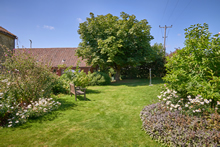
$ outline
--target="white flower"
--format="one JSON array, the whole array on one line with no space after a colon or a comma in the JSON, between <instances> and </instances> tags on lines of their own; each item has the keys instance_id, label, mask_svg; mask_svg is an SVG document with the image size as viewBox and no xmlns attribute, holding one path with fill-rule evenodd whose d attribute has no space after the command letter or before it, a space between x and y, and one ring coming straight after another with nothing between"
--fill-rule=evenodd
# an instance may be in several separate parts
<instances>
[{"instance_id":1,"label":"white flower","mask_svg":"<svg viewBox=\"0 0 220 147\"><path fill-rule=\"evenodd\" d=\"M13 105L11 108L12 109L14 109Z\"/></svg>"},{"instance_id":2,"label":"white flower","mask_svg":"<svg viewBox=\"0 0 220 147\"><path fill-rule=\"evenodd\" d=\"M171 106L171 107L175 107L172 103Z\"/></svg>"},{"instance_id":3,"label":"white flower","mask_svg":"<svg viewBox=\"0 0 220 147\"><path fill-rule=\"evenodd\" d=\"M8 122L11 124L12 124L12 121Z\"/></svg>"},{"instance_id":4,"label":"white flower","mask_svg":"<svg viewBox=\"0 0 220 147\"><path fill-rule=\"evenodd\" d=\"M163 101L166 101L165 97L164 99L163 97Z\"/></svg>"},{"instance_id":5,"label":"white flower","mask_svg":"<svg viewBox=\"0 0 220 147\"><path fill-rule=\"evenodd\" d=\"M217 101L217 105L220 105L220 101Z\"/></svg>"},{"instance_id":6,"label":"white flower","mask_svg":"<svg viewBox=\"0 0 220 147\"><path fill-rule=\"evenodd\" d=\"M8 82L8 79L6 79L1 81L4 83Z\"/></svg>"},{"instance_id":7,"label":"white flower","mask_svg":"<svg viewBox=\"0 0 220 147\"><path fill-rule=\"evenodd\" d=\"M48 110L45 108L42 110L45 112Z\"/></svg>"},{"instance_id":8,"label":"white flower","mask_svg":"<svg viewBox=\"0 0 220 147\"><path fill-rule=\"evenodd\" d=\"M190 94L189 96L187 96L188 99L192 99L191 98Z\"/></svg>"},{"instance_id":9,"label":"white flower","mask_svg":"<svg viewBox=\"0 0 220 147\"><path fill-rule=\"evenodd\" d=\"M200 104L204 105L204 102L200 102Z\"/></svg>"},{"instance_id":10,"label":"white flower","mask_svg":"<svg viewBox=\"0 0 220 147\"><path fill-rule=\"evenodd\" d=\"M203 101L208 104L210 102L206 99Z\"/></svg>"},{"instance_id":11,"label":"white flower","mask_svg":"<svg viewBox=\"0 0 220 147\"><path fill-rule=\"evenodd\" d=\"M19 123L18 119L16 122L15 120L15 123Z\"/></svg>"},{"instance_id":12,"label":"white flower","mask_svg":"<svg viewBox=\"0 0 220 147\"><path fill-rule=\"evenodd\" d=\"M172 109L174 108L170 107L170 111L172 111Z\"/></svg>"},{"instance_id":13,"label":"white flower","mask_svg":"<svg viewBox=\"0 0 220 147\"><path fill-rule=\"evenodd\" d=\"M182 110L181 106L180 108L179 106L178 110Z\"/></svg>"},{"instance_id":14,"label":"white flower","mask_svg":"<svg viewBox=\"0 0 220 147\"><path fill-rule=\"evenodd\" d=\"M201 110L199 109L197 110L194 111L196 112L201 112Z\"/></svg>"},{"instance_id":15,"label":"white flower","mask_svg":"<svg viewBox=\"0 0 220 147\"><path fill-rule=\"evenodd\" d=\"M19 113L16 113L16 115L19 115Z\"/></svg>"},{"instance_id":16,"label":"white flower","mask_svg":"<svg viewBox=\"0 0 220 147\"><path fill-rule=\"evenodd\" d=\"M210 99L209 102L212 102L212 99Z\"/></svg>"},{"instance_id":17,"label":"white flower","mask_svg":"<svg viewBox=\"0 0 220 147\"><path fill-rule=\"evenodd\" d=\"M0 107L2 107L2 104L0 104Z\"/></svg>"},{"instance_id":18,"label":"white flower","mask_svg":"<svg viewBox=\"0 0 220 147\"><path fill-rule=\"evenodd\" d=\"M173 92L175 95L177 93L174 89Z\"/></svg>"},{"instance_id":19,"label":"white flower","mask_svg":"<svg viewBox=\"0 0 220 147\"><path fill-rule=\"evenodd\" d=\"M188 104L185 104L185 107L188 107Z\"/></svg>"},{"instance_id":20,"label":"white flower","mask_svg":"<svg viewBox=\"0 0 220 147\"><path fill-rule=\"evenodd\" d=\"M193 113L195 113L195 110L193 110Z\"/></svg>"},{"instance_id":21,"label":"white flower","mask_svg":"<svg viewBox=\"0 0 220 147\"><path fill-rule=\"evenodd\" d=\"M162 97L160 96L156 96L160 99Z\"/></svg>"},{"instance_id":22,"label":"white flower","mask_svg":"<svg viewBox=\"0 0 220 147\"><path fill-rule=\"evenodd\" d=\"M9 127L13 126L11 125L11 124L7 126Z\"/></svg>"},{"instance_id":23,"label":"white flower","mask_svg":"<svg viewBox=\"0 0 220 147\"><path fill-rule=\"evenodd\" d=\"M166 105L168 105L172 102L170 101L168 101L167 100Z\"/></svg>"},{"instance_id":24,"label":"white flower","mask_svg":"<svg viewBox=\"0 0 220 147\"><path fill-rule=\"evenodd\" d=\"M4 95L2 94L4 93L0 93L0 96Z\"/></svg>"}]
</instances>

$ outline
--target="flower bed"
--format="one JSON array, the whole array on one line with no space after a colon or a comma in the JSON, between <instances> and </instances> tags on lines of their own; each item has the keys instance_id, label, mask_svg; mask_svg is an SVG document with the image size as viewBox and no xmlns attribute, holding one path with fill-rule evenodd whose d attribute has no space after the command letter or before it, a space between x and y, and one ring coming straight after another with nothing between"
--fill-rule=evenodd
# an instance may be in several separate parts
<instances>
[{"instance_id":1,"label":"flower bed","mask_svg":"<svg viewBox=\"0 0 220 147\"><path fill-rule=\"evenodd\" d=\"M14 127L20 124L22 124L26 122L29 117L38 117L47 114L47 113L57 109L61 103L57 102L54 101L53 98L39 98L39 100L34 102L32 100L30 104L22 103L18 103L13 97L9 97L6 99L1 98L0 101L0 126L10 127Z\"/></svg>"},{"instance_id":2,"label":"flower bed","mask_svg":"<svg viewBox=\"0 0 220 147\"><path fill-rule=\"evenodd\" d=\"M162 103L157 103L145 107L140 114L141 119L143 122L143 128L146 132L148 134L154 139L166 145L173 146L216 146L220 144L220 115L216 113L209 115L205 117L201 117L185 115L181 114L181 111L177 110L172 112L165 107Z\"/></svg>"}]
</instances>

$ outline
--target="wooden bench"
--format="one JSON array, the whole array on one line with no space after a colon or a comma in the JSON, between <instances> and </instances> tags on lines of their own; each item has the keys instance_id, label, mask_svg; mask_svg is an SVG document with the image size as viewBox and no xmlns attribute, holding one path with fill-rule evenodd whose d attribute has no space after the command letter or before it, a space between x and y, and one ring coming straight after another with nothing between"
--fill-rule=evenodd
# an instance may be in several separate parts
<instances>
[{"instance_id":1,"label":"wooden bench","mask_svg":"<svg viewBox=\"0 0 220 147\"><path fill-rule=\"evenodd\" d=\"M86 88L75 87L75 85L70 83L70 90L71 98L73 93L75 96L75 101L77 101L77 95L84 95L84 100L86 100Z\"/></svg>"}]
</instances>

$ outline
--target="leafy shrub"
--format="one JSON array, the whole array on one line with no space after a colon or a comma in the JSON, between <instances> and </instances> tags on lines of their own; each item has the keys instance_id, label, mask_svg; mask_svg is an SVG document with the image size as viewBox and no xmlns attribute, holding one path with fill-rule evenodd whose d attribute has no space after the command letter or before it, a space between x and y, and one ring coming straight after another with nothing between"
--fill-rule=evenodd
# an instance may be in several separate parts
<instances>
[{"instance_id":1,"label":"leafy shrub","mask_svg":"<svg viewBox=\"0 0 220 147\"><path fill-rule=\"evenodd\" d=\"M195 115L200 116L206 116L206 115L214 113L216 110L216 112L220 112L220 101L218 101L215 103L213 103L214 109L211 106L212 99L205 99L200 95L193 97L189 95L188 94L187 98L180 98L178 93L175 90L171 90L166 87L164 91L161 92L161 95L158 96L159 100L169 111L174 111L178 110L185 114L195 116Z\"/></svg>"},{"instance_id":2,"label":"leafy shrub","mask_svg":"<svg viewBox=\"0 0 220 147\"><path fill-rule=\"evenodd\" d=\"M40 116L52 110L57 108L58 104L61 104L55 102L50 99L44 98L50 96L52 87L56 78L54 74L50 71L51 69L49 65L46 65L42 62L37 62L36 58L32 55L25 51L19 52L14 53L9 50L3 46L1 47L5 50L4 55L3 71L1 71L0 76L0 126L5 126L12 127L22 123L26 122L27 118L31 116Z\"/></svg>"},{"instance_id":3,"label":"leafy shrub","mask_svg":"<svg viewBox=\"0 0 220 147\"><path fill-rule=\"evenodd\" d=\"M207 117L198 117L186 115L181 114L179 110L173 111L174 112L168 111L164 105L160 103L156 103L145 107L140 114L141 119L143 122L143 127L146 132L154 139L166 145L171 146L190 146L194 147L201 146L217 146L220 142L220 117L217 113L211 114Z\"/></svg>"},{"instance_id":4,"label":"leafy shrub","mask_svg":"<svg viewBox=\"0 0 220 147\"><path fill-rule=\"evenodd\" d=\"M89 85L93 86L96 85L107 85L111 83L111 79L108 74L107 74L103 72L96 72L92 73L89 77L90 81L89 80Z\"/></svg>"},{"instance_id":5,"label":"leafy shrub","mask_svg":"<svg viewBox=\"0 0 220 147\"><path fill-rule=\"evenodd\" d=\"M37 98L44 97L48 97L50 96L52 87L55 80L55 75L50 71L51 69L49 65L46 65L42 62L37 62L37 60L33 55L26 52L27 51L16 52L16 54L14 54L9 50L5 49L5 61L3 64L5 70L4 72L0 74L0 87L4 94L5 92L5 97L10 96L15 98L18 102L23 103L30 103L30 101L35 101L39 99Z\"/></svg>"},{"instance_id":6,"label":"leafy shrub","mask_svg":"<svg viewBox=\"0 0 220 147\"><path fill-rule=\"evenodd\" d=\"M52 90L53 90L53 93L56 94L61 93L65 93L63 94L69 93L70 87L69 89L69 84L72 83L73 83L77 86L79 86L85 88L87 86L88 86L89 81L89 77L90 73L89 72L87 76L86 74L83 70L81 71L80 72L79 65L79 61L78 64L75 70L75 72L72 72L71 69L73 67L68 67L68 68L64 70L64 74L63 74L56 80Z\"/></svg>"},{"instance_id":7,"label":"leafy shrub","mask_svg":"<svg viewBox=\"0 0 220 147\"><path fill-rule=\"evenodd\" d=\"M185 46L183 49L179 50L172 56L167 58L167 62L166 67L167 73L163 80L169 83L168 87L177 91L183 99L183 101L187 101L188 94L194 98L200 94L203 99L212 99L211 105L213 106L218 101L220 101L220 60L219 56L220 44L220 39L217 33L213 38L208 30L208 25L206 24L202 25L198 24L197 25L193 25L187 29L185 29Z\"/></svg>"},{"instance_id":8,"label":"leafy shrub","mask_svg":"<svg viewBox=\"0 0 220 147\"><path fill-rule=\"evenodd\" d=\"M54 94L56 95L60 93L66 94L69 93L69 87L68 82L66 82L63 78L59 77L58 77L54 83L53 87L52 88L53 95Z\"/></svg>"}]
</instances>

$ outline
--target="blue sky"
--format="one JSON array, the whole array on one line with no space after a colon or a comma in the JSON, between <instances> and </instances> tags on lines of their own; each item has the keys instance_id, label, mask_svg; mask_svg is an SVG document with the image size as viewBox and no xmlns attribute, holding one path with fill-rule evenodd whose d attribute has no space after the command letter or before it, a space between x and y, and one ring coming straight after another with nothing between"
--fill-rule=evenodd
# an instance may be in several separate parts
<instances>
[{"instance_id":1,"label":"blue sky","mask_svg":"<svg viewBox=\"0 0 220 147\"><path fill-rule=\"evenodd\" d=\"M167 30L166 48L168 53L175 50L175 48L184 47L184 29L194 24L201 23L199 24L207 23L209 26L209 31L214 34L220 33L220 0L132 0L58 0L0 0L0 25L18 37L18 45L20 48L23 46L29 49L30 45L29 39L31 39L33 48L65 47L77 47L80 41L81 41L77 32L79 25L79 23L85 21L91 11L96 15L105 15L109 13L119 16L122 11L130 15L134 14L138 20L147 19L152 28L151 29L151 35L155 36L151 43L152 46L155 42L159 43L163 43L164 29L158 27L166 25L168 26L173 25L173 27Z\"/></svg>"}]
</instances>

